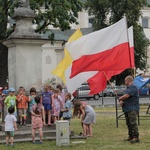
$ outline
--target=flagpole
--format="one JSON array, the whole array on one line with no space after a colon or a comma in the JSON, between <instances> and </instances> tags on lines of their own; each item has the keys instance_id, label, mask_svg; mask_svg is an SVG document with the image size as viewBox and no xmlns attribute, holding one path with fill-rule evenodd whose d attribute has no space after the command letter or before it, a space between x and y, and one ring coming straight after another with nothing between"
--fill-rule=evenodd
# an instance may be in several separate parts
<instances>
[{"instance_id":1,"label":"flagpole","mask_svg":"<svg viewBox=\"0 0 150 150\"><path fill-rule=\"evenodd\" d=\"M107 80L111 86L116 96L118 96L117 93L114 88L112 84L108 78L108 77L105 72L104 70L103 72L104 74L107 79Z\"/></svg>"},{"instance_id":2,"label":"flagpole","mask_svg":"<svg viewBox=\"0 0 150 150\"><path fill-rule=\"evenodd\" d=\"M134 79L136 76L136 67L134 67Z\"/></svg>"}]
</instances>

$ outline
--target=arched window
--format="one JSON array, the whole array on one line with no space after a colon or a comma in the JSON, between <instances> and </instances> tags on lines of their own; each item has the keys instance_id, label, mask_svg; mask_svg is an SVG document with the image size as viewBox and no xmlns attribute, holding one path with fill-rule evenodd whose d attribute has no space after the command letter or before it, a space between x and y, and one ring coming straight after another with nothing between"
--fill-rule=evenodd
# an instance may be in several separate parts
<instances>
[{"instance_id":1,"label":"arched window","mask_svg":"<svg viewBox=\"0 0 150 150\"><path fill-rule=\"evenodd\" d=\"M149 19L147 17L143 17L145 18L142 18L142 27L144 28L148 28L149 26Z\"/></svg>"}]
</instances>

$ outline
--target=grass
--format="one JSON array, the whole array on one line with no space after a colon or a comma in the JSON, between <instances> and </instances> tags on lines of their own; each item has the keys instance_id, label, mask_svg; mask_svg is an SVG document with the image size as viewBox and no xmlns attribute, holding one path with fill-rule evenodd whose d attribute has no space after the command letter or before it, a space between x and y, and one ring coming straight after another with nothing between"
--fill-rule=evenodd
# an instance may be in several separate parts
<instances>
[{"instance_id":1,"label":"grass","mask_svg":"<svg viewBox=\"0 0 150 150\"><path fill-rule=\"evenodd\" d=\"M81 140L71 140L70 145L71 146L56 147L56 145L55 141L44 141L42 145L33 145L33 144L29 142L23 143L17 143L14 149L19 150L69 150L119 150L145 150L149 149L150 141L149 142L150 132L150 122L147 120L141 120L141 124L139 127L140 138L141 142L137 144L130 144L129 142L123 141L123 140L127 138L127 129L125 124L125 120L119 120L119 128L116 128L115 117L115 108L113 107L109 107L105 108L97 108L95 109L98 115L97 116L97 121L93 128L93 138L89 138L85 140L79 139ZM72 120L71 125L71 129L76 133L74 134L79 134L82 130L79 119L76 118ZM2 150L6 150L13 149L10 147L5 147L4 145L0 145L0 149ZM75 144L71 143L76 141L85 141L85 143L77 144ZM146 110L142 109L142 113L146 112ZM148 107L142 106L142 108L146 108Z\"/></svg>"}]
</instances>

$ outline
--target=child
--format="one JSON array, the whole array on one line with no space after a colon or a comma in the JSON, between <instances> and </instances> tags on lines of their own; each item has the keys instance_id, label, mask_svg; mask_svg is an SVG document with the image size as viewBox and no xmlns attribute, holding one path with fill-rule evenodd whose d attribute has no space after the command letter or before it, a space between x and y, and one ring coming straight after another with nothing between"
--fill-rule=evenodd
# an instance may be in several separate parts
<instances>
[{"instance_id":1,"label":"child","mask_svg":"<svg viewBox=\"0 0 150 150\"><path fill-rule=\"evenodd\" d=\"M3 88L1 86L0 88L0 123L2 123L2 118L3 106L3 102L5 98L2 92Z\"/></svg>"},{"instance_id":2,"label":"child","mask_svg":"<svg viewBox=\"0 0 150 150\"><path fill-rule=\"evenodd\" d=\"M52 106L53 106L53 110L54 122L57 122L55 121L60 119L59 118L60 111L62 107L62 99L60 95L59 94L60 90L59 89L55 89L57 90L54 90L54 100Z\"/></svg>"},{"instance_id":3,"label":"child","mask_svg":"<svg viewBox=\"0 0 150 150\"><path fill-rule=\"evenodd\" d=\"M36 104L35 101L36 94L36 90L33 86L30 90L30 95L28 99L29 103L29 112L31 112L32 108L33 105Z\"/></svg>"},{"instance_id":4,"label":"child","mask_svg":"<svg viewBox=\"0 0 150 150\"><path fill-rule=\"evenodd\" d=\"M48 116L48 125L51 125L51 115L52 105L54 97L53 98L53 93L49 91L49 86L48 85L44 85L44 92L42 92L41 97L41 103L43 104L45 112L45 117L47 113Z\"/></svg>"},{"instance_id":5,"label":"child","mask_svg":"<svg viewBox=\"0 0 150 150\"><path fill-rule=\"evenodd\" d=\"M93 136L92 131L92 123L95 123L95 119L96 115L94 110L91 106L84 104L81 103L83 102L77 101L74 103L74 116L78 116L78 113L82 114L82 120L81 120L83 124L83 128L84 132L83 135L86 136L91 137Z\"/></svg>"},{"instance_id":6,"label":"child","mask_svg":"<svg viewBox=\"0 0 150 150\"><path fill-rule=\"evenodd\" d=\"M35 141L35 131L38 130L39 132L40 137L40 141L39 144L42 144L42 131L43 123L45 126L45 121L44 108L41 104L40 101L40 97L35 97L35 101L36 103L37 104L33 105L31 113L32 115L32 136L33 144L37 143Z\"/></svg>"},{"instance_id":7,"label":"child","mask_svg":"<svg viewBox=\"0 0 150 150\"><path fill-rule=\"evenodd\" d=\"M8 95L9 93L8 86L6 84L4 87L3 93L4 95Z\"/></svg>"},{"instance_id":8,"label":"child","mask_svg":"<svg viewBox=\"0 0 150 150\"><path fill-rule=\"evenodd\" d=\"M9 139L10 141L11 146L15 146L13 145L14 137L14 131L17 130L17 126L16 123L17 119L16 118L13 114L15 110L14 106L10 106L8 109L8 113L10 113L6 115L8 116L6 116L4 122L5 120L5 127L6 141L6 146L9 146Z\"/></svg>"},{"instance_id":9,"label":"child","mask_svg":"<svg viewBox=\"0 0 150 150\"><path fill-rule=\"evenodd\" d=\"M6 98L4 102L6 104L7 108L7 110L10 106L14 106L15 109L14 114L16 117L17 115L16 102L15 90L12 86L10 89L9 87L9 94Z\"/></svg>"},{"instance_id":10,"label":"child","mask_svg":"<svg viewBox=\"0 0 150 150\"><path fill-rule=\"evenodd\" d=\"M71 110L72 106L71 101L71 93L66 93L65 99L66 99L64 106L64 108L60 111L63 112L63 120L68 120L70 123L70 120L72 116Z\"/></svg>"},{"instance_id":11,"label":"child","mask_svg":"<svg viewBox=\"0 0 150 150\"><path fill-rule=\"evenodd\" d=\"M59 96L60 95L62 99L62 104L61 109L63 109L65 102L65 94L66 94L62 86L62 85L59 84L59 86L58 84L56 88L60 90ZM64 113L60 111L59 118L61 120L63 114Z\"/></svg>"},{"instance_id":12,"label":"child","mask_svg":"<svg viewBox=\"0 0 150 150\"><path fill-rule=\"evenodd\" d=\"M28 99L25 95L25 89L22 87L20 87L19 90L19 95L17 97L18 105L17 106L19 114L19 116L20 126L24 125L22 124L26 125L26 115L28 114L26 114L28 106Z\"/></svg>"}]
</instances>

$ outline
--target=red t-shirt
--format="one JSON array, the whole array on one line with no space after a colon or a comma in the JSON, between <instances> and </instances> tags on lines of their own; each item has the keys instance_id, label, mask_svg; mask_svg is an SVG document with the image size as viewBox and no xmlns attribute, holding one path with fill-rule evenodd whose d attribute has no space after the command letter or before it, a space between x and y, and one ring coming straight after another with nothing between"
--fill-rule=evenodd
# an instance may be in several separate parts
<instances>
[{"instance_id":1,"label":"red t-shirt","mask_svg":"<svg viewBox=\"0 0 150 150\"><path fill-rule=\"evenodd\" d=\"M21 100L19 102L19 100L21 96L21 95L18 95L17 97L18 105L17 103L17 108L21 108L26 109L28 108L28 98L24 95L23 94Z\"/></svg>"}]
</instances>

